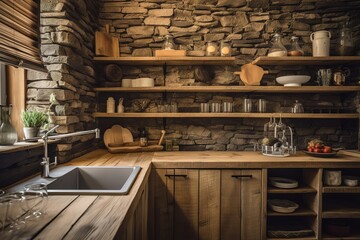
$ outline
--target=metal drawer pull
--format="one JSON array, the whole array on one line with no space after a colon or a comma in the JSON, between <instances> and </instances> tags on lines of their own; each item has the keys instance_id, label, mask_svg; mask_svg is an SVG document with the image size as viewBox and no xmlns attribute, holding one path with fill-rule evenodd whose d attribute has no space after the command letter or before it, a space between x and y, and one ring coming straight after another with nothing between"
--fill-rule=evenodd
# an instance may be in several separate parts
<instances>
[{"instance_id":1,"label":"metal drawer pull","mask_svg":"<svg viewBox=\"0 0 360 240\"><path fill-rule=\"evenodd\" d=\"M233 178L238 178L236 179L243 178L251 178L254 176L250 175L232 175Z\"/></svg>"},{"instance_id":2,"label":"metal drawer pull","mask_svg":"<svg viewBox=\"0 0 360 240\"><path fill-rule=\"evenodd\" d=\"M181 174L177 175L171 174L165 174L166 177L182 177L186 178L187 176L187 174Z\"/></svg>"}]
</instances>

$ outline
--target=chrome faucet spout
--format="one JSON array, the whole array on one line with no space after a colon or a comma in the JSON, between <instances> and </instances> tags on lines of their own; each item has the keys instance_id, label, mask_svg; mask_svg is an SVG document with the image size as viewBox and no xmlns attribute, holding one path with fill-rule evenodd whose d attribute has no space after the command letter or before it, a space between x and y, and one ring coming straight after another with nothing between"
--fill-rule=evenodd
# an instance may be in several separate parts
<instances>
[{"instance_id":1,"label":"chrome faucet spout","mask_svg":"<svg viewBox=\"0 0 360 240\"><path fill-rule=\"evenodd\" d=\"M60 139L68 137L85 135L90 134L94 134L95 132L95 138L100 138L100 131L98 128L91 130L81 131L79 132L69 133L54 135L49 136L49 134L59 127L59 125L57 125L53 127L53 128L46 132L42 138L44 143L44 156L42 159L41 165L43 166L43 170L41 176L44 178L48 178L50 173L50 165L57 165L57 160L55 156L55 161L52 163L50 163L50 160L48 156L48 140L51 139Z\"/></svg>"}]
</instances>

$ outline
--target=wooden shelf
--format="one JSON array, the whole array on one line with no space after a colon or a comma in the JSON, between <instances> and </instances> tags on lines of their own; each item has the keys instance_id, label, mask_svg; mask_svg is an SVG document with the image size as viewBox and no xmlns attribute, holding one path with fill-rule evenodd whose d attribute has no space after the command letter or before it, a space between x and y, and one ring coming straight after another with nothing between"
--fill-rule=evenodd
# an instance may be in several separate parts
<instances>
[{"instance_id":1,"label":"wooden shelf","mask_svg":"<svg viewBox=\"0 0 360 240\"><path fill-rule=\"evenodd\" d=\"M322 218L360 218L360 208L353 208L349 207L343 208L337 207L339 208L323 209L322 216Z\"/></svg>"},{"instance_id":2,"label":"wooden shelf","mask_svg":"<svg viewBox=\"0 0 360 240\"><path fill-rule=\"evenodd\" d=\"M234 63L236 57L94 57L94 61L98 62L113 63L117 63L123 65L190 65L230 65Z\"/></svg>"},{"instance_id":3,"label":"wooden shelf","mask_svg":"<svg viewBox=\"0 0 360 240\"><path fill-rule=\"evenodd\" d=\"M307 86L295 87L273 86L194 86L172 87L163 86L161 87L157 87L141 88L137 87L132 88L114 87L103 87L93 89L97 92L241 92L252 93L250 92L259 93L322 93L332 93L351 92L355 92L360 91L360 86Z\"/></svg>"},{"instance_id":4,"label":"wooden shelf","mask_svg":"<svg viewBox=\"0 0 360 240\"><path fill-rule=\"evenodd\" d=\"M323 240L340 240L338 239L345 240L359 240L360 238L360 234L354 234L350 236L344 237L339 237L333 236L326 234L325 233L322 237Z\"/></svg>"},{"instance_id":5,"label":"wooden shelf","mask_svg":"<svg viewBox=\"0 0 360 240\"><path fill-rule=\"evenodd\" d=\"M267 238L267 240L285 240L283 239L290 240L297 240L295 239L304 240L317 240L317 238L316 238L312 236L313 237L308 237L292 238Z\"/></svg>"},{"instance_id":6,"label":"wooden shelf","mask_svg":"<svg viewBox=\"0 0 360 240\"><path fill-rule=\"evenodd\" d=\"M358 113L344 114L327 114L319 113L315 114L307 113L271 113L186 113L182 112L174 113L110 113L96 112L92 115L97 118L264 118L277 117L288 118L328 119L358 119L359 115Z\"/></svg>"},{"instance_id":7,"label":"wooden shelf","mask_svg":"<svg viewBox=\"0 0 360 240\"><path fill-rule=\"evenodd\" d=\"M303 208L299 207L301 208L296 209L295 212L291 213L279 213L268 209L267 216L316 216L316 213L313 211L309 209Z\"/></svg>"},{"instance_id":8,"label":"wooden shelf","mask_svg":"<svg viewBox=\"0 0 360 240\"><path fill-rule=\"evenodd\" d=\"M285 189L272 187L268 187L268 193L275 194L286 194L309 193L316 193L317 191L317 190L309 186L299 186L299 187L291 189Z\"/></svg>"},{"instance_id":9,"label":"wooden shelf","mask_svg":"<svg viewBox=\"0 0 360 240\"><path fill-rule=\"evenodd\" d=\"M360 56L340 56L318 57L305 56L299 57L274 57L263 56L256 58L252 63L252 64L263 65L325 65L346 64L360 64Z\"/></svg>"},{"instance_id":10,"label":"wooden shelf","mask_svg":"<svg viewBox=\"0 0 360 240\"><path fill-rule=\"evenodd\" d=\"M324 192L322 193L360 193L360 186L354 187L344 186L332 187L328 186L324 186L322 191Z\"/></svg>"}]
</instances>

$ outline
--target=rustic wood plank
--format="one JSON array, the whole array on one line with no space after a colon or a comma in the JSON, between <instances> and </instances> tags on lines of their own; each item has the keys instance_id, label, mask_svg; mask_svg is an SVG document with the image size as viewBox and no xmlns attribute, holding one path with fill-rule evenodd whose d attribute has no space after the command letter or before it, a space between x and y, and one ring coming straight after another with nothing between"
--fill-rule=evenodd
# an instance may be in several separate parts
<instances>
[{"instance_id":1,"label":"rustic wood plank","mask_svg":"<svg viewBox=\"0 0 360 240\"><path fill-rule=\"evenodd\" d=\"M237 240L241 239L241 215L240 208L241 210L240 199L240 181L232 177L232 175L240 175L242 171L238 170L222 170L221 173L221 229L221 239L232 239Z\"/></svg>"},{"instance_id":2,"label":"rustic wood plank","mask_svg":"<svg viewBox=\"0 0 360 240\"><path fill-rule=\"evenodd\" d=\"M156 171L157 170L153 169L150 174L148 184L148 225L147 223L148 231L148 239L151 240L155 240L155 194L156 191L155 184Z\"/></svg>"},{"instance_id":3,"label":"rustic wood plank","mask_svg":"<svg viewBox=\"0 0 360 240\"><path fill-rule=\"evenodd\" d=\"M148 88L134 87L107 87L93 88L97 92L248 92L271 93L317 93L321 92L328 93L332 93L355 92L360 91L360 86L321 86L323 87L315 86L287 87L281 86L184 86L180 87L160 86Z\"/></svg>"},{"instance_id":4,"label":"rustic wood plank","mask_svg":"<svg viewBox=\"0 0 360 240\"><path fill-rule=\"evenodd\" d=\"M135 240L135 224L136 226L135 219L135 215L131 215L133 216L131 217L129 223L127 225L127 231L126 229L127 237L126 235L127 240Z\"/></svg>"},{"instance_id":5,"label":"rustic wood plank","mask_svg":"<svg viewBox=\"0 0 360 240\"><path fill-rule=\"evenodd\" d=\"M220 240L220 188L221 174L221 170L200 170L199 173L199 223L199 238L203 240Z\"/></svg>"},{"instance_id":6,"label":"rustic wood plank","mask_svg":"<svg viewBox=\"0 0 360 240\"><path fill-rule=\"evenodd\" d=\"M191 170L175 169L175 175L186 175L186 177L175 177L175 199L174 222L174 239L177 240L198 240L198 217L199 201L198 197L199 187L199 170Z\"/></svg>"},{"instance_id":7,"label":"rustic wood plank","mask_svg":"<svg viewBox=\"0 0 360 240\"><path fill-rule=\"evenodd\" d=\"M21 239L31 239L39 233L40 233L45 226L50 222L57 218L61 211L71 204L78 196L48 196L48 202L46 210L46 214L42 216L42 217L35 221L27 221L26 227L16 232L15 236L12 236L12 238ZM67 233L62 231L67 229L58 228L56 234L63 235ZM0 237L1 239L1 234Z\"/></svg>"},{"instance_id":8,"label":"rustic wood plank","mask_svg":"<svg viewBox=\"0 0 360 240\"><path fill-rule=\"evenodd\" d=\"M258 221L262 218L262 185L261 187L262 177L261 170L242 170L241 173L243 175L252 175L252 178L244 178L240 180L241 182L240 190L241 194L240 198L241 202L241 239L253 240L261 239L261 222Z\"/></svg>"},{"instance_id":9,"label":"rustic wood plank","mask_svg":"<svg viewBox=\"0 0 360 240\"><path fill-rule=\"evenodd\" d=\"M241 113L237 112L227 113L210 113L192 112L170 113L129 113L131 112L123 113L114 113L94 112L93 115L96 118L266 118L275 117L280 118L280 114L282 118L294 118L325 119L359 119L359 113Z\"/></svg>"},{"instance_id":10,"label":"rustic wood plank","mask_svg":"<svg viewBox=\"0 0 360 240\"><path fill-rule=\"evenodd\" d=\"M164 176L167 174L174 175L175 171L172 169L156 169L155 178L155 220L154 218L155 224L155 240L173 240L174 222L174 178Z\"/></svg>"},{"instance_id":11,"label":"rustic wood plank","mask_svg":"<svg viewBox=\"0 0 360 240\"><path fill-rule=\"evenodd\" d=\"M142 223L143 225L143 206L144 192L145 194L144 190L143 193L141 195L140 201L136 209L134 216L135 216L134 229L135 234L134 239L137 240L142 240L143 236L142 228L143 229Z\"/></svg>"},{"instance_id":12,"label":"rustic wood plank","mask_svg":"<svg viewBox=\"0 0 360 240\"><path fill-rule=\"evenodd\" d=\"M263 65L327 65L332 64L336 65L341 64L358 64L360 61L360 57L358 56L339 56L317 57L306 56L292 57L274 57L263 56L256 58L252 63L252 64Z\"/></svg>"},{"instance_id":13,"label":"rustic wood plank","mask_svg":"<svg viewBox=\"0 0 360 240\"><path fill-rule=\"evenodd\" d=\"M62 212L48 225L46 227L40 234L35 237L35 239L50 239L54 240L61 239L65 236L72 226L80 218L81 218L84 213L92 203L96 200L97 196L79 196ZM54 229L57 229L56 235L54 232Z\"/></svg>"},{"instance_id":14,"label":"rustic wood plank","mask_svg":"<svg viewBox=\"0 0 360 240\"><path fill-rule=\"evenodd\" d=\"M266 239L267 233L267 197L268 195L266 194L268 186L268 169L263 169L261 170L262 178L261 184L262 198L262 210L261 212L262 216L260 222L261 220L261 239Z\"/></svg>"}]
</instances>

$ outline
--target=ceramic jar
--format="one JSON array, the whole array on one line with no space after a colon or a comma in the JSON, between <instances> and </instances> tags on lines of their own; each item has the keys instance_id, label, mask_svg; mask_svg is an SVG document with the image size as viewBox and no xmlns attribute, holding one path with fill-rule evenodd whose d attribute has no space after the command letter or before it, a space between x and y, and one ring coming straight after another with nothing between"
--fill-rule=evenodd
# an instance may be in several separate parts
<instances>
[{"instance_id":1,"label":"ceramic jar","mask_svg":"<svg viewBox=\"0 0 360 240\"><path fill-rule=\"evenodd\" d=\"M342 175L340 170L324 170L323 177L323 181L325 185L332 186L337 186L341 185L342 179Z\"/></svg>"},{"instance_id":2,"label":"ceramic jar","mask_svg":"<svg viewBox=\"0 0 360 240\"><path fill-rule=\"evenodd\" d=\"M331 33L328 31L319 31L311 33L310 38L312 42L312 46L313 56L316 57L325 57L330 55L330 43Z\"/></svg>"}]
</instances>

